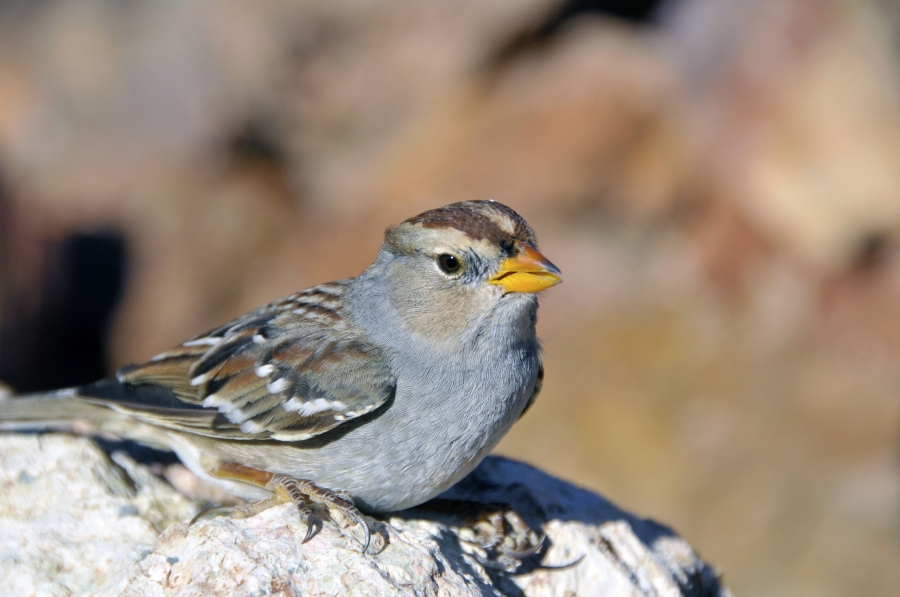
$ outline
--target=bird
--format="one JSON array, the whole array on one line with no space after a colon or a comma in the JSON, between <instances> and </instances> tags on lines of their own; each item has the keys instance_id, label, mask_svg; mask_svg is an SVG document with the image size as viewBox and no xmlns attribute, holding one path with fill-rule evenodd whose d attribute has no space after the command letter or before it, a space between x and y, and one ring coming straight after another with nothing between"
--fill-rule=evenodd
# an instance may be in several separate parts
<instances>
[{"instance_id":1,"label":"bird","mask_svg":"<svg viewBox=\"0 0 900 597\"><path fill-rule=\"evenodd\" d=\"M276 504L293 502L307 526L307 542L318 522L310 505L318 503L365 530L364 553L371 537L363 513L386 513L414 507L442 493L474 469L534 401L542 385L543 369L536 329L538 293L561 282L560 270L539 252L536 235L522 216L506 205L492 200L460 202L429 210L388 228L374 263L356 277L320 285L283 297L141 363L120 368L113 377L83 386L42 394L15 396L0 400L0 429L64 428L79 420L93 428L158 448L172 450L193 473L237 496L258 501L235 509L235 516L250 516Z\"/></svg>"}]
</instances>

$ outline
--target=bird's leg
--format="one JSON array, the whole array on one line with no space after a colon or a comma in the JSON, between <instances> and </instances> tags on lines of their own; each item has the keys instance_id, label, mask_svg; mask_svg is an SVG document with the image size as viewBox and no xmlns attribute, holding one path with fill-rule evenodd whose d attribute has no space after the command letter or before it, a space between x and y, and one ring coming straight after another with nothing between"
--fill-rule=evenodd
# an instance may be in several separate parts
<instances>
[{"instance_id":1,"label":"bird's leg","mask_svg":"<svg viewBox=\"0 0 900 597\"><path fill-rule=\"evenodd\" d=\"M532 529L510 504L504 503L449 499L434 499L419 507L460 517L462 522L457 529L457 535L462 542L483 550L487 557L481 562L488 566L502 568L511 571L517 569L525 559L540 552L544 542L544 536Z\"/></svg>"},{"instance_id":2,"label":"bird's leg","mask_svg":"<svg viewBox=\"0 0 900 597\"><path fill-rule=\"evenodd\" d=\"M345 525L356 524L361 526L364 532L363 553L367 551L370 541L370 529L365 518L354 505L348 495L321 488L311 481L302 479L296 479L287 475L260 470L235 463L226 462L218 465L212 474L220 478L238 480L263 487L275 493L273 497L243 506L235 507L232 515L238 518L247 518L274 506L286 503L293 503L297 508L308 530L303 542L310 540L322 525L310 507L309 503L318 503L326 507L330 513L335 512L339 513Z\"/></svg>"}]
</instances>

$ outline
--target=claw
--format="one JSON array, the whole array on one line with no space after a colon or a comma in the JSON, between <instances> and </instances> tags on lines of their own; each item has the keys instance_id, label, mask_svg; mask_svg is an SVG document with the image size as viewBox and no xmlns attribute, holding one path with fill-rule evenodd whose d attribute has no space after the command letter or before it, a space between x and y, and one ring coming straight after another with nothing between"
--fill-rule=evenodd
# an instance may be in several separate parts
<instances>
[{"instance_id":1,"label":"claw","mask_svg":"<svg viewBox=\"0 0 900 597\"><path fill-rule=\"evenodd\" d=\"M304 544L310 540L316 535L320 525L318 520L315 516L310 514L304 517L304 521L307 526L307 531L305 536L301 543Z\"/></svg>"},{"instance_id":2,"label":"claw","mask_svg":"<svg viewBox=\"0 0 900 597\"><path fill-rule=\"evenodd\" d=\"M362 554L365 554L370 544L371 536L371 531L366 520L364 518L360 517L357 523L362 525L363 530L365 538L363 545Z\"/></svg>"},{"instance_id":3,"label":"claw","mask_svg":"<svg viewBox=\"0 0 900 597\"><path fill-rule=\"evenodd\" d=\"M229 514L233 514L234 508L227 506L218 506L209 508L200 512L193 517L188 524L191 526L201 520L208 518L212 518L220 516L225 516Z\"/></svg>"},{"instance_id":4,"label":"claw","mask_svg":"<svg viewBox=\"0 0 900 597\"><path fill-rule=\"evenodd\" d=\"M307 526L306 534L301 543L306 543L312 539L322 527L322 520L311 509L321 504L328 511L327 515L331 518L332 511L339 512L345 521L351 521L362 525L365 537L362 543L364 554L368 549L371 539L371 532L365 518L357 509L348 493L341 491L333 491L319 487L310 480L298 479L282 473L273 473L233 463L224 462L215 467L214 474L223 478L234 479L258 485L276 494L272 497L261 501L236 508L231 512L234 517L247 518L274 506L287 503L293 503L299 511L300 518Z\"/></svg>"},{"instance_id":5,"label":"claw","mask_svg":"<svg viewBox=\"0 0 900 597\"><path fill-rule=\"evenodd\" d=\"M546 537L535 532L510 505L503 503L487 503L448 500L440 503L439 507L446 509L451 505L450 511L460 512L464 522L457 531L460 541L474 548L473 556L486 567L513 572L523 566L523 560L540 553L545 546Z\"/></svg>"},{"instance_id":6,"label":"claw","mask_svg":"<svg viewBox=\"0 0 900 597\"><path fill-rule=\"evenodd\" d=\"M527 558L539 552L542 548L546 538L546 535L542 535L536 544L524 550L508 550L504 549L500 550L503 555L519 560Z\"/></svg>"}]
</instances>

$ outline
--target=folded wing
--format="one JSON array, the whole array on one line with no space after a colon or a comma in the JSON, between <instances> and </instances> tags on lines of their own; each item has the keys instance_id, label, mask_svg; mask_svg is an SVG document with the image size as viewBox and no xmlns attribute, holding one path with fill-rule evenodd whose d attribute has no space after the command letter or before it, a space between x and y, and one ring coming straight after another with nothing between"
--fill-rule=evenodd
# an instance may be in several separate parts
<instances>
[{"instance_id":1,"label":"folded wing","mask_svg":"<svg viewBox=\"0 0 900 597\"><path fill-rule=\"evenodd\" d=\"M83 399L105 405L149 423L193 433L231 439L267 439L297 441L311 438L384 405L394 393L396 381L382 351L346 322L339 312L343 285L336 283L313 288L282 299L158 356L145 364L123 368L117 375L118 388L101 385L82 388Z\"/></svg>"}]
</instances>

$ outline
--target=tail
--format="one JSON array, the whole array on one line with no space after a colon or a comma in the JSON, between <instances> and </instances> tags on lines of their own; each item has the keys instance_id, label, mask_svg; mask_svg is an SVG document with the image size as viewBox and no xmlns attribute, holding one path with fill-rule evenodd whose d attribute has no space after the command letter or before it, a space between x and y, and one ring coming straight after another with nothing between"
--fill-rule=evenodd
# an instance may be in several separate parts
<instances>
[{"instance_id":1,"label":"tail","mask_svg":"<svg viewBox=\"0 0 900 597\"><path fill-rule=\"evenodd\" d=\"M161 449L171 449L166 422L170 419L190 423L201 428L204 423L209 426L217 413L198 405L189 405L177 399L170 389L149 385L133 386L113 378L102 380L83 386L50 392L19 395L0 395L0 431L70 431L78 434L91 435L106 433ZM160 417L160 410L167 416Z\"/></svg>"},{"instance_id":2,"label":"tail","mask_svg":"<svg viewBox=\"0 0 900 597\"><path fill-rule=\"evenodd\" d=\"M35 431L44 430L69 431L78 420L99 426L112 413L108 408L87 403L76 397L78 390L74 388L50 392L19 395L0 395L0 430L9 431L31 430Z\"/></svg>"}]
</instances>

